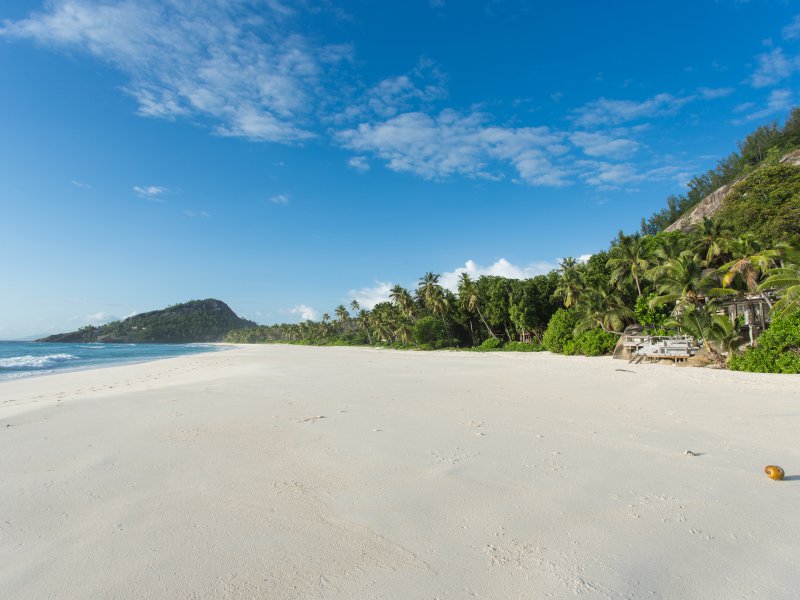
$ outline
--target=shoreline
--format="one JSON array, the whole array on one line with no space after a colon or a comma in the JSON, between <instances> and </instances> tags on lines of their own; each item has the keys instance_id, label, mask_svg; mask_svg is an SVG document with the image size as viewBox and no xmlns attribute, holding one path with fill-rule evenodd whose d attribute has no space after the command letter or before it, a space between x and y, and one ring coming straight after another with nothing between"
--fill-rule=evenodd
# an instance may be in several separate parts
<instances>
[{"instance_id":1,"label":"shoreline","mask_svg":"<svg viewBox=\"0 0 800 600\"><path fill-rule=\"evenodd\" d=\"M533 353L384 352L375 348L231 345L231 352L213 352L7 382L0 389L0 506L5 522L0 533L0 586L17 599L114 597L351 598L582 596L587 598L662 597L739 597L747 593L777 599L794 598L800 586L800 515L800 450L796 443L800 393L794 379L771 375L629 364L606 357L592 358ZM788 480L773 483L761 472L765 464L783 465Z\"/></svg>"},{"instance_id":2,"label":"shoreline","mask_svg":"<svg viewBox=\"0 0 800 600\"><path fill-rule=\"evenodd\" d=\"M107 364L94 364L55 368L51 370L35 371L37 370L23 371L8 375L0 375L0 385L9 382L20 381L62 374L133 365L186 356L193 356L205 352L197 352L172 356L138 357L127 360L114 361ZM226 344L214 342L201 343L173 344L163 344L167 346L218 346L215 352L226 350ZM57 346L72 345L58 342L30 342L45 345L52 344ZM127 346L135 346L139 344L119 344ZM16 343L15 341L0 341L1 342ZM97 343L86 343L88 347Z\"/></svg>"}]
</instances>

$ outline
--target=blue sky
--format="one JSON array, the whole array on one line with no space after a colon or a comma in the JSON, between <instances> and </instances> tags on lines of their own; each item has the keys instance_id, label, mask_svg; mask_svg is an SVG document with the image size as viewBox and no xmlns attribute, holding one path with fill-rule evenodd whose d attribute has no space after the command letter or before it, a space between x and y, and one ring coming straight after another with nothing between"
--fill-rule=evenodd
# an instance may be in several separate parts
<instances>
[{"instance_id":1,"label":"blue sky","mask_svg":"<svg viewBox=\"0 0 800 600\"><path fill-rule=\"evenodd\" d=\"M0 6L0 232L1 272L0 339L68 330L194 298L218 297L241 315L265 323L313 318L356 296L366 307L383 297L391 283L412 286L426 270L441 273L447 284L462 270L522 277L548 271L560 257L585 255L606 247L620 227L631 232L694 174L711 167L755 126L785 117L795 101L800 63L800 6L779 1L543 2L516 0L322 1L52 0L45 3L10 0Z\"/></svg>"}]
</instances>

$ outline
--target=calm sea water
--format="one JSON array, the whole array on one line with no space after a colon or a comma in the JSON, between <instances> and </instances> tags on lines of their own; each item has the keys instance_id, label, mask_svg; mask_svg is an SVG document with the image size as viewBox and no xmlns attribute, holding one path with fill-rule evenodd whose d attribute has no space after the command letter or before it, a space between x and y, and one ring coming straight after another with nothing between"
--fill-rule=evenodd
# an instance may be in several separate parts
<instances>
[{"instance_id":1,"label":"calm sea water","mask_svg":"<svg viewBox=\"0 0 800 600\"><path fill-rule=\"evenodd\" d=\"M18 342L0 342L0 381L22 377L52 373L70 370L116 365L220 350L220 347L206 344L105 344L99 343L83 344Z\"/></svg>"}]
</instances>

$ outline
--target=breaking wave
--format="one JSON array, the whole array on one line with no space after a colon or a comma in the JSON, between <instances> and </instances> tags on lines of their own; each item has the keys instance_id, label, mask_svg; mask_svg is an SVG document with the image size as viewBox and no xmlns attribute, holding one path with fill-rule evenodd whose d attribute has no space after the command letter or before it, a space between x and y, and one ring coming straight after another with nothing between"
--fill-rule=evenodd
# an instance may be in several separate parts
<instances>
[{"instance_id":1,"label":"breaking wave","mask_svg":"<svg viewBox=\"0 0 800 600\"><path fill-rule=\"evenodd\" d=\"M63 353L54 354L39 356L34 356L30 355L9 357L9 358L0 359L0 370L6 369L21 370L29 370L50 368L64 362L79 359L75 355Z\"/></svg>"}]
</instances>

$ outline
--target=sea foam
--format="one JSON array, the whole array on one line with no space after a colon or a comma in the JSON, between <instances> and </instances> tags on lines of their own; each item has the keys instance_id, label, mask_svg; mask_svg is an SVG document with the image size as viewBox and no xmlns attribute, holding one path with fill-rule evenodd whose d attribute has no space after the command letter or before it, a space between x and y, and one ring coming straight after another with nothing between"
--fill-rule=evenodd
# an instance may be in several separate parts
<instances>
[{"instance_id":1,"label":"sea foam","mask_svg":"<svg viewBox=\"0 0 800 600\"><path fill-rule=\"evenodd\" d=\"M12 369L16 370L25 369L42 369L52 367L59 363L78 359L76 355L62 353L39 356L28 355L22 356L17 356L0 359L0 369Z\"/></svg>"}]
</instances>

